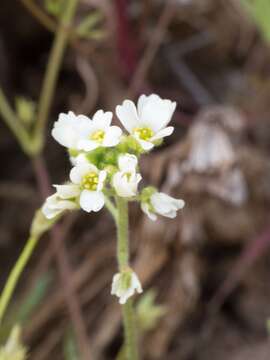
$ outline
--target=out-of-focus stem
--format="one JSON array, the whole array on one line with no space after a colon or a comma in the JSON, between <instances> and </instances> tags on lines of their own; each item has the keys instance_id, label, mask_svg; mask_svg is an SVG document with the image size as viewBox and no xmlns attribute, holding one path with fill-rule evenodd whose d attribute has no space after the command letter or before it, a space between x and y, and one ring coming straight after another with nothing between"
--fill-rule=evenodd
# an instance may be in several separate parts
<instances>
[{"instance_id":1,"label":"out-of-focus stem","mask_svg":"<svg viewBox=\"0 0 270 360\"><path fill-rule=\"evenodd\" d=\"M57 30L57 25L51 18L51 17L41 10L41 8L32 0L21 0L22 3L28 10L42 25L46 27L49 31L54 32Z\"/></svg>"},{"instance_id":2,"label":"out-of-focus stem","mask_svg":"<svg viewBox=\"0 0 270 360\"><path fill-rule=\"evenodd\" d=\"M14 291L21 274L25 267L28 261L36 246L40 236L31 235L28 239L25 246L13 268L10 274L3 290L0 297L0 325L4 315L7 307L9 303Z\"/></svg>"},{"instance_id":3,"label":"out-of-focus stem","mask_svg":"<svg viewBox=\"0 0 270 360\"><path fill-rule=\"evenodd\" d=\"M8 101L2 89L0 87L0 114L2 118L6 124L12 132L20 144L24 152L28 153L26 154L31 154L31 140L28 133L27 132L20 121L15 113L10 106Z\"/></svg>"},{"instance_id":4,"label":"out-of-focus stem","mask_svg":"<svg viewBox=\"0 0 270 360\"><path fill-rule=\"evenodd\" d=\"M64 54L68 41L69 37L69 33L67 30L72 23L76 10L78 4L78 0L67 0L65 6L62 18L54 40L49 59L42 88L39 102L37 120L34 135L36 142L37 153L43 148L44 142L44 130L46 126L50 112L52 101L55 94L55 89L60 67L63 59Z\"/></svg>"}]
</instances>

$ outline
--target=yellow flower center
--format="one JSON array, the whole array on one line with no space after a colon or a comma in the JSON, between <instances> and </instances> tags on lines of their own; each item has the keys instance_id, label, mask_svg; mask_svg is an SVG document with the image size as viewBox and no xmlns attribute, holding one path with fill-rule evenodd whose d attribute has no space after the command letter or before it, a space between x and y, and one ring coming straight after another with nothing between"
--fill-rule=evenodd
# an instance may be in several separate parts
<instances>
[{"instance_id":1,"label":"yellow flower center","mask_svg":"<svg viewBox=\"0 0 270 360\"><path fill-rule=\"evenodd\" d=\"M102 130L98 130L96 131L90 135L90 139L96 141L100 143L102 143L102 140L103 142L105 136L105 132Z\"/></svg>"},{"instance_id":2,"label":"yellow flower center","mask_svg":"<svg viewBox=\"0 0 270 360\"><path fill-rule=\"evenodd\" d=\"M133 132L138 135L138 137L142 140L146 140L146 141L150 139L154 134L152 130L150 128L146 127L140 127L138 128L134 128Z\"/></svg>"},{"instance_id":3,"label":"yellow flower center","mask_svg":"<svg viewBox=\"0 0 270 360\"><path fill-rule=\"evenodd\" d=\"M94 191L97 189L98 183L98 174L94 172L90 172L83 177L81 185L82 185L82 188L87 190Z\"/></svg>"}]
</instances>

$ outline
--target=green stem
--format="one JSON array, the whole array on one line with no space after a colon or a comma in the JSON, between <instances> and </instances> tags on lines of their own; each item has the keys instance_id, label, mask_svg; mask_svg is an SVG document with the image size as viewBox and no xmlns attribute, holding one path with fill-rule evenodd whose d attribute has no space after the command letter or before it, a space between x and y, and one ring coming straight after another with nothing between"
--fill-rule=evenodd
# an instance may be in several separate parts
<instances>
[{"instance_id":1,"label":"green stem","mask_svg":"<svg viewBox=\"0 0 270 360\"><path fill-rule=\"evenodd\" d=\"M106 197L105 200L105 204L107 208L116 222L118 219L118 211L113 203L109 197Z\"/></svg>"},{"instance_id":2,"label":"green stem","mask_svg":"<svg viewBox=\"0 0 270 360\"><path fill-rule=\"evenodd\" d=\"M25 267L39 240L40 236L35 236L31 235L28 239L24 248L14 266L10 274L3 290L1 294L0 301L0 323L2 322L6 309L8 305L17 283L21 274Z\"/></svg>"},{"instance_id":3,"label":"green stem","mask_svg":"<svg viewBox=\"0 0 270 360\"><path fill-rule=\"evenodd\" d=\"M41 92L39 103L36 127L35 128L35 138L36 142L37 153L43 148L44 142L44 131L49 115L53 98L55 93L56 84L60 68L63 58L64 54L69 38L70 33L69 33L68 29L72 23L76 10L78 4L78 0L67 0L65 5L65 9L57 32L54 41L51 51Z\"/></svg>"},{"instance_id":4,"label":"green stem","mask_svg":"<svg viewBox=\"0 0 270 360\"><path fill-rule=\"evenodd\" d=\"M128 230L129 226L128 219L128 205L127 201L123 198L119 197L116 197L116 202L118 211L117 232L118 241L117 242L117 256L119 268L120 272L121 271L125 270L129 265L129 247Z\"/></svg>"},{"instance_id":5,"label":"green stem","mask_svg":"<svg viewBox=\"0 0 270 360\"><path fill-rule=\"evenodd\" d=\"M119 270L120 272L126 269L129 265L129 245L128 230L129 226L128 217L128 203L125 199L120 197L116 197L116 202L118 211L117 226L117 255ZM123 322L124 322L125 342L125 350L126 360L138 360L137 336L136 332L135 323L135 315L133 306L131 298L122 306Z\"/></svg>"},{"instance_id":6,"label":"green stem","mask_svg":"<svg viewBox=\"0 0 270 360\"><path fill-rule=\"evenodd\" d=\"M130 298L123 306L122 310L123 314L124 325L125 333L125 346L126 360L138 360L139 358L138 354L137 341L137 337L135 325L135 313L132 300Z\"/></svg>"}]
</instances>

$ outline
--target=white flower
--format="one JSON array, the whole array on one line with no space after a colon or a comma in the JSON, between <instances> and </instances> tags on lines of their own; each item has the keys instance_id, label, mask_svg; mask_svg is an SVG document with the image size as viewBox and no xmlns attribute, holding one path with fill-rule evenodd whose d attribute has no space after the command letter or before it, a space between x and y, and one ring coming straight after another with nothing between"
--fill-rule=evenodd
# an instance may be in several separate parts
<instances>
[{"instance_id":1,"label":"white flower","mask_svg":"<svg viewBox=\"0 0 270 360\"><path fill-rule=\"evenodd\" d=\"M76 116L72 111L69 111L68 114L60 113L58 120L54 123L54 127L52 131L52 135L55 140L59 143L67 148L72 149L78 149L78 142L80 138L80 131L81 127L85 126L91 121L87 116L81 115Z\"/></svg>"},{"instance_id":2,"label":"white flower","mask_svg":"<svg viewBox=\"0 0 270 360\"><path fill-rule=\"evenodd\" d=\"M73 210L77 208L78 207L75 201L74 200L79 194L79 189L73 187L75 186L72 185L55 185L56 189L57 189L56 193L48 197L42 207L42 211L45 216L47 219L51 219L63 212L63 211L68 210Z\"/></svg>"},{"instance_id":3,"label":"white flower","mask_svg":"<svg viewBox=\"0 0 270 360\"><path fill-rule=\"evenodd\" d=\"M141 175L136 172L137 163L138 161L136 155L126 154L124 155L120 155L118 159L118 163L119 171L114 174L112 182L116 192L118 196L125 197L131 197L136 195L137 191L138 184L142 178Z\"/></svg>"},{"instance_id":4,"label":"white flower","mask_svg":"<svg viewBox=\"0 0 270 360\"><path fill-rule=\"evenodd\" d=\"M79 162L76 166L71 169L70 175L70 179L74 185L71 185L70 189L64 188L60 185L57 186L57 191L65 193L71 191L79 191L79 203L81 208L87 212L91 212L92 211L96 212L100 210L104 205L104 194L102 193L103 185L107 175L107 172L104 170L99 171L95 166L89 163Z\"/></svg>"},{"instance_id":5,"label":"white flower","mask_svg":"<svg viewBox=\"0 0 270 360\"><path fill-rule=\"evenodd\" d=\"M94 115L92 120L85 123L80 128L80 134L78 144L78 150L90 151L95 149L100 146L105 147L111 147L115 146L120 142L120 138L122 134L122 130L117 126L111 126L112 116L112 112L105 112L102 110L98 110Z\"/></svg>"},{"instance_id":6,"label":"white flower","mask_svg":"<svg viewBox=\"0 0 270 360\"><path fill-rule=\"evenodd\" d=\"M115 274L113 278L111 292L112 295L116 295L119 299L119 303L121 304L125 304L128 299L129 298L134 295L137 290L137 293L142 293L142 287L140 281L134 271L128 270L129 271L124 271L120 273Z\"/></svg>"},{"instance_id":7,"label":"white flower","mask_svg":"<svg viewBox=\"0 0 270 360\"><path fill-rule=\"evenodd\" d=\"M151 195L149 201L143 202L141 203L141 207L142 209L148 216L151 220L155 221L157 218L156 214L157 214L170 218L175 218L177 213L177 210L181 209L184 207L185 203L184 201L180 199L176 199L164 193L159 192L155 192L155 193Z\"/></svg>"},{"instance_id":8,"label":"white flower","mask_svg":"<svg viewBox=\"0 0 270 360\"><path fill-rule=\"evenodd\" d=\"M118 126L110 126L112 119L112 112L105 112L102 110L98 110L94 115L92 120L86 116L82 115L77 116L71 111L67 113L69 114L61 113L58 119L55 123L52 132L54 139L62 145L70 149L89 151L93 150L100 146L107 147L111 147L116 145L119 143L122 131Z\"/></svg>"},{"instance_id":9,"label":"white flower","mask_svg":"<svg viewBox=\"0 0 270 360\"><path fill-rule=\"evenodd\" d=\"M155 141L167 136L171 135L174 129L172 126L168 127L167 126L171 118L176 107L176 102L173 102L167 99L161 99L156 93L149 96L141 95L139 99L138 98L137 109L133 102L129 100L125 100L122 105L118 105L116 108L116 113L121 122L126 129L139 143L144 150L150 150L154 145Z\"/></svg>"}]
</instances>

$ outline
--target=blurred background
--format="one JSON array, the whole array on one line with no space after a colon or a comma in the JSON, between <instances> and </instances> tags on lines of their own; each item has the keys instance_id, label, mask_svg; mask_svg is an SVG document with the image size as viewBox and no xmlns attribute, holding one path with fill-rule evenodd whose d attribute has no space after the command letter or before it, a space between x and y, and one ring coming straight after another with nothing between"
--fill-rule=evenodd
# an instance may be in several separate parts
<instances>
[{"instance_id":1,"label":"blurred background","mask_svg":"<svg viewBox=\"0 0 270 360\"><path fill-rule=\"evenodd\" d=\"M76 34L72 36L61 67L47 127L45 149L38 159L30 159L21 150L9 129L0 122L1 175L0 188L0 281L2 287L28 236L30 224L35 210L52 189L49 184L64 182L68 175L70 166L65 150L50 137L52 125L59 113L70 110L90 116L99 108L112 111L125 98L136 100L139 95L153 93L177 101L178 105L172 123L175 128L174 134L150 155L142 158L141 167L145 184L153 184L163 191L186 201L186 208L173 220L160 217L156 223L147 219L136 204L131 205L131 240L133 265L143 284L145 296L136 303L143 329L140 344L142 359L157 360L208 360L215 357L221 360L265 360L270 358L269 334L267 326L270 315L270 248L270 80L270 4L268 0L136 0L80 0L74 23ZM43 237L24 273L0 330L0 341L4 343L14 323L22 324L22 340L29 352L29 360L115 359L121 347L122 337L120 309L116 299L110 296L111 278L116 271L115 250L116 241L114 222L105 210L91 216L83 212L67 215L53 233ZM0 83L12 107L27 127L31 127L56 27L66 1L59 0L2 0L0 14Z\"/></svg>"}]
</instances>

